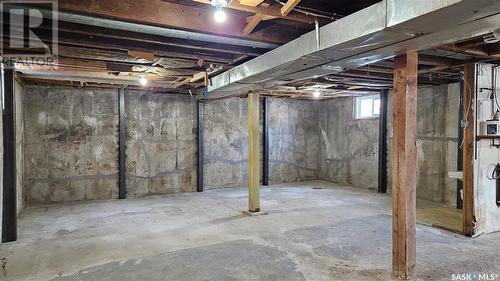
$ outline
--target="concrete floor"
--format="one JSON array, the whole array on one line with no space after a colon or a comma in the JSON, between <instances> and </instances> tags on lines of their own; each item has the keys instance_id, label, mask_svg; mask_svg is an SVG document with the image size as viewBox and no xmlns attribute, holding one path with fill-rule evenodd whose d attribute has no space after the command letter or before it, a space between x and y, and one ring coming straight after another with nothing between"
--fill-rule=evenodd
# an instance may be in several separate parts
<instances>
[{"instance_id":1,"label":"concrete floor","mask_svg":"<svg viewBox=\"0 0 500 281\"><path fill-rule=\"evenodd\" d=\"M248 204L245 188L216 190L199 193L187 193L138 199L62 204L27 209L20 215L20 241L1 245L0 258L4 258L4 273L0 267L0 280L149 280L197 280L201 281L244 280L315 280L389 280L391 267L391 200L389 196L358 188L336 186L330 183L317 181L312 182L273 186L262 190L262 207L269 215L248 217L242 214ZM417 225L417 268L418 280L452 280L452 274L475 273L500 274L500 258L498 254L500 233L470 239L431 227Z\"/></svg>"}]
</instances>

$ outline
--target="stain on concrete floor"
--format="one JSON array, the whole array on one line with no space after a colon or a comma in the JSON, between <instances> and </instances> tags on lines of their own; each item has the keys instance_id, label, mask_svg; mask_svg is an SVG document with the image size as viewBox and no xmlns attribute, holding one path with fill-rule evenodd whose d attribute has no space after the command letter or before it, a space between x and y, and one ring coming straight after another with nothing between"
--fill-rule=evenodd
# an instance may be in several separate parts
<instances>
[{"instance_id":1,"label":"stain on concrete floor","mask_svg":"<svg viewBox=\"0 0 500 281\"><path fill-rule=\"evenodd\" d=\"M305 279L297 269L293 261L287 257L285 252L274 248L259 245L247 240L238 240L230 242L172 252L155 256L110 263L82 270L76 274L68 276L55 278L51 281L93 281L97 280L116 281L149 280L147 281L174 280L213 281L260 280L272 281L276 280L299 281Z\"/></svg>"}]
</instances>

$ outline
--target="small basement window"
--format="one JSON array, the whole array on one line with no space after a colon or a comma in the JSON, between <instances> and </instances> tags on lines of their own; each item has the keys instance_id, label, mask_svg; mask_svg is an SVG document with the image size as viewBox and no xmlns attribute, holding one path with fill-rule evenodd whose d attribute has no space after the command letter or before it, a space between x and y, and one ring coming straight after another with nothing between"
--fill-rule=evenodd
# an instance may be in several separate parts
<instances>
[{"instance_id":1,"label":"small basement window","mask_svg":"<svg viewBox=\"0 0 500 281\"><path fill-rule=\"evenodd\" d=\"M378 118L380 114L380 95L371 95L369 96L363 96L355 98L355 105L354 109L355 113L355 119L359 119Z\"/></svg>"}]
</instances>

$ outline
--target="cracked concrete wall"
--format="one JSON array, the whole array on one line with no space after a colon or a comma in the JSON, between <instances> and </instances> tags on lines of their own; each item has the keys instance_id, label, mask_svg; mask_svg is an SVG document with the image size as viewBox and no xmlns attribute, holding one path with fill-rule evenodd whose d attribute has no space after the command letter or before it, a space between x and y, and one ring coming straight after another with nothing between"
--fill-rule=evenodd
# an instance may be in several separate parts
<instances>
[{"instance_id":1,"label":"cracked concrete wall","mask_svg":"<svg viewBox=\"0 0 500 281\"><path fill-rule=\"evenodd\" d=\"M126 144L127 190L127 197L133 197L151 194L164 194L182 191L189 192L196 190L196 139L195 130L197 125L195 120L196 112L196 100L188 96L170 95L141 92L127 92L125 102L127 140Z\"/></svg>"},{"instance_id":2,"label":"cracked concrete wall","mask_svg":"<svg viewBox=\"0 0 500 281\"><path fill-rule=\"evenodd\" d=\"M377 188L378 168L378 138L379 122L378 118L372 119L354 120L353 105L353 98L339 98L320 102L319 112L319 178L325 180L335 182L340 184L358 186L373 188Z\"/></svg>"},{"instance_id":3,"label":"cracked concrete wall","mask_svg":"<svg viewBox=\"0 0 500 281\"><path fill-rule=\"evenodd\" d=\"M24 149L24 199L27 206L40 203L48 203L68 201L117 198L117 126L118 122L117 109L117 91L113 89L85 89L65 87L25 86L24 93L25 112Z\"/></svg>"},{"instance_id":4,"label":"cracked concrete wall","mask_svg":"<svg viewBox=\"0 0 500 281\"><path fill-rule=\"evenodd\" d=\"M417 102L417 151L418 155L417 172L417 198L422 199L449 204L456 207L457 185L457 179L449 179L448 172L457 170L457 164L459 109L460 85L456 82L455 84L435 86L426 86L418 88ZM392 93L390 93L388 103L388 159L391 160L392 135ZM391 161L388 161L388 182L390 188L391 178Z\"/></svg>"},{"instance_id":5,"label":"cracked concrete wall","mask_svg":"<svg viewBox=\"0 0 500 281\"><path fill-rule=\"evenodd\" d=\"M247 119L247 98L229 98L215 101L206 101L204 104L204 117L203 121L204 141L204 179L205 189L239 186L244 185L247 181L248 138Z\"/></svg>"},{"instance_id":6,"label":"cracked concrete wall","mask_svg":"<svg viewBox=\"0 0 500 281\"><path fill-rule=\"evenodd\" d=\"M315 101L299 101L280 99L270 99L268 103L269 153L269 171L271 183L295 182L299 181L314 180L318 179L319 140L318 119L318 108L319 104Z\"/></svg>"}]
</instances>

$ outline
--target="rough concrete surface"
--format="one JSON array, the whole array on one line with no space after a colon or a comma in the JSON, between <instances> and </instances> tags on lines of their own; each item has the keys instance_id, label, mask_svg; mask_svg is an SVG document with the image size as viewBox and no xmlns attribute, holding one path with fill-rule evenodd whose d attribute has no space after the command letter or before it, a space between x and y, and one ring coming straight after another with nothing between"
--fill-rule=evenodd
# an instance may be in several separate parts
<instances>
[{"instance_id":1,"label":"rough concrete surface","mask_svg":"<svg viewBox=\"0 0 500 281\"><path fill-rule=\"evenodd\" d=\"M213 101L208 101L204 103L203 135L204 139L204 180L205 188L208 189L243 185L247 180L248 139L247 116L247 102L245 98L231 98Z\"/></svg>"},{"instance_id":2,"label":"rough concrete surface","mask_svg":"<svg viewBox=\"0 0 500 281\"><path fill-rule=\"evenodd\" d=\"M195 119L196 104L194 99L188 96L158 94L132 91L125 94L125 125L127 134L126 149L127 193L128 197L140 196L148 194L163 194L184 191L189 192L195 190L196 182L196 142L195 129L197 125Z\"/></svg>"},{"instance_id":3,"label":"rough concrete surface","mask_svg":"<svg viewBox=\"0 0 500 281\"><path fill-rule=\"evenodd\" d=\"M423 199L450 204L451 205L456 205L457 185L457 179L449 179L448 172L457 170L458 127L458 119L460 88L458 83L448 85L419 87L417 99L417 150L418 154L417 177L418 181L417 186L417 197ZM388 128L392 127L392 96L389 94ZM391 143L392 134L392 130L389 129L389 143ZM388 170L392 168L389 160Z\"/></svg>"},{"instance_id":4,"label":"rough concrete surface","mask_svg":"<svg viewBox=\"0 0 500 281\"><path fill-rule=\"evenodd\" d=\"M319 110L319 132L320 136L319 171L319 178L325 180L331 181L342 184L373 188L377 188L378 170L378 140L379 120L377 119L354 120L353 104L354 98L340 98L321 102Z\"/></svg>"},{"instance_id":5,"label":"rough concrete surface","mask_svg":"<svg viewBox=\"0 0 500 281\"><path fill-rule=\"evenodd\" d=\"M23 188L24 172L23 168L24 164L24 145L23 147L24 139L24 103L23 105L24 96L23 92L24 90L22 85L16 80L14 84L14 108L15 122L14 124L15 128L16 162L16 193L17 202L16 209L18 215L24 206L23 193Z\"/></svg>"},{"instance_id":6,"label":"rough concrete surface","mask_svg":"<svg viewBox=\"0 0 500 281\"><path fill-rule=\"evenodd\" d=\"M247 207L247 193L245 188L212 190L202 193L180 193L135 199L70 203L28 208L21 213L19 241L1 245L0 257L6 259L4 280L203 280L211 281L228 280L309 280L313 281L334 280L391 280L391 198L362 188L344 187L321 181L278 185L262 190L262 207L269 215L251 217L241 214ZM473 239L417 224L417 280L451 280L452 274L483 273L500 274L500 259L497 253L500 241L500 232Z\"/></svg>"},{"instance_id":7,"label":"rough concrete surface","mask_svg":"<svg viewBox=\"0 0 500 281\"><path fill-rule=\"evenodd\" d=\"M277 183L293 182L318 179L318 163L319 145L318 122L318 103L316 102L285 100L286 99L269 99L268 108L269 150L269 164L270 182Z\"/></svg>"},{"instance_id":8,"label":"rough concrete surface","mask_svg":"<svg viewBox=\"0 0 500 281\"><path fill-rule=\"evenodd\" d=\"M25 114L24 151L24 198L27 205L56 202L97 199L109 199L117 197L117 91L112 89L102 89L58 87L25 86L24 91Z\"/></svg>"}]
</instances>

